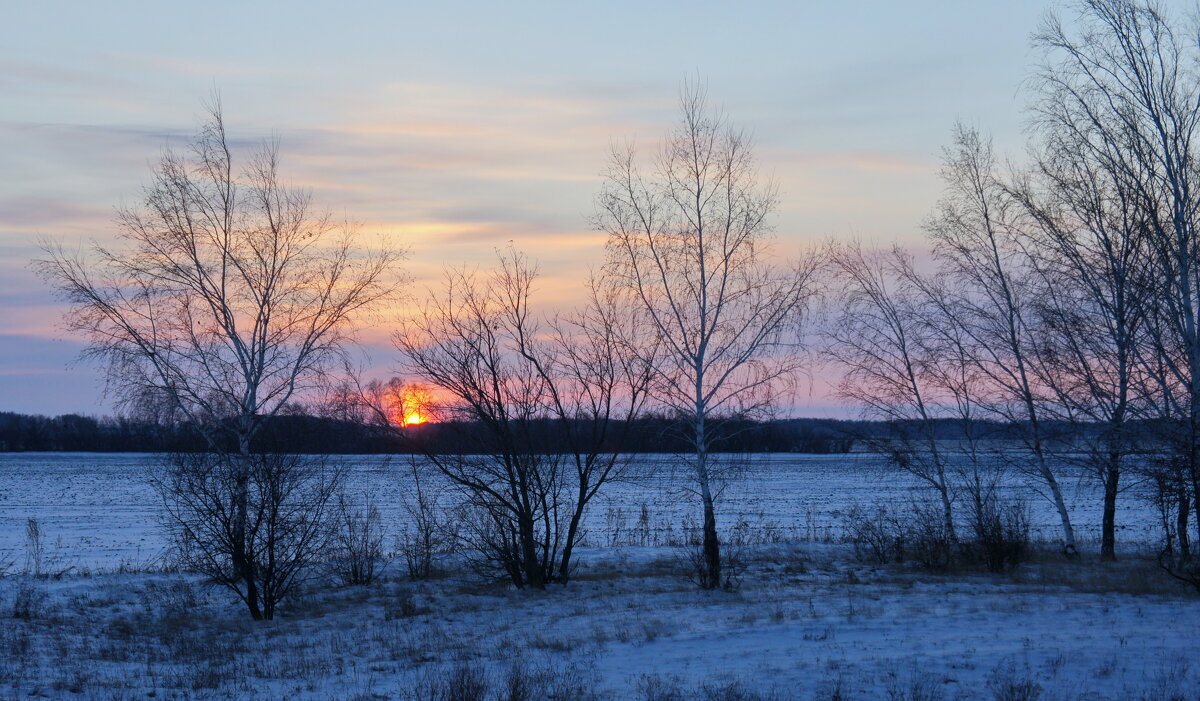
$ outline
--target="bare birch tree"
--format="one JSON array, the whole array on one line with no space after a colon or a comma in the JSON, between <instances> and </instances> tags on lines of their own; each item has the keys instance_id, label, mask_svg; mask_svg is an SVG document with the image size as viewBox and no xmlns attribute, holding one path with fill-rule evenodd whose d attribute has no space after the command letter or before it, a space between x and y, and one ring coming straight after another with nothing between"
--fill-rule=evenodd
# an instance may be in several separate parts
<instances>
[{"instance_id":1,"label":"bare birch tree","mask_svg":"<svg viewBox=\"0 0 1200 701\"><path fill-rule=\"evenodd\" d=\"M1148 305L1144 326L1147 342L1138 344L1140 365L1149 376L1147 395L1159 423L1177 428L1164 435L1175 455L1167 461L1182 470L1178 483L1190 486L1192 504L1200 495L1200 236L1197 215L1200 203L1197 175L1197 130L1200 125L1200 83L1197 79L1199 31L1194 21L1181 33L1160 3L1131 0L1087 0L1074 5L1076 17L1070 27L1052 14L1035 38L1035 45L1046 53L1043 66L1034 77L1036 128L1064 141L1099 174L1111 181L1136 212L1135 226L1144 227L1150 268L1135 294Z\"/></svg>"},{"instance_id":2,"label":"bare birch tree","mask_svg":"<svg viewBox=\"0 0 1200 701\"><path fill-rule=\"evenodd\" d=\"M952 458L939 440L938 420L947 417L943 404L949 399L960 400L956 407L969 414L972 404L968 387L960 385L948 366L940 366L935 352L937 321L929 319L924 290L912 265L911 257L898 248L881 251L865 251L858 243L834 245L828 258L834 283L836 311L827 327L827 352L845 372L837 391L844 398L865 409L867 416L886 423L889 433L868 439L873 449L938 493L945 532L953 543L957 541L953 504L955 499ZM949 380L958 393L948 393L940 380Z\"/></svg>"},{"instance_id":3,"label":"bare birch tree","mask_svg":"<svg viewBox=\"0 0 1200 701\"><path fill-rule=\"evenodd\" d=\"M1098 478L1103 489L1101 559L1115 560L1116 504L1127 462L1137 448L1130 422L1146 412L1142 398L1147 378L1139 360L1139 348L1149 345L1144 323L1149 306L1143 296L1151 269L1145 212L1121 173L1111 171L1112 153L1099 154L1078 140L1078 134L1043 124L1035 175L1018 184L1014 193L1033 220L1026 245L1041 280L1035 310L1042 321L1040 381L1052 394L1050 414L1074 426L1073 447L1081 453L1083 466Z\"/></svg>"},{"instance_id":4,"label":"bare birch tree","mask_svg":"<svg viewBox=\"0 0 1200 701\"><path fill-rule=\"evenodd\" d=\"M985 406L995 416L1018 427L1029 455L1016 466L1034 478L1056 509L1061 523L1064 554L1073 557L1077 552L1074 530L1050 449L1044 415L1045 389L1038 380L1037 319L1034 308L1037 273L1021 244L1027 222L1022 210L998 175L991 144L974 131L959 125L954 132L954 145L946 152L943 171L946 191L927 227L935 252L946 278L953 281L958 292L939 310L945 322L958 326L968 343L976 366L993 390Z\"/></svg>"},{"instance_id":5,"label":"bare birch tree","mask_svg":"<svg viewBox=\"0 0 1200 701\"><path fill-rule=\"evenodd\" d=\"M70 305L66 327L89 342L83 356L104 364L110 391L126 406L150 401L196 428L230 471L220 505L234 514L228 540L203 543L231 574L221 578L239 591L255 620L272 615L260 605L260 550L255 548L249 509L255 485L254 440L266 422L290 402L318 387L343 366L354 339L354 321L392 294L398 283L394 268L401 254L387 248L367 252L357 247L352 228L338 226L328 215L314 209L309 192L287 186L279 176L279 142L265 142L238 168L219 102L214 101L200 130L185 152L165 151L139 205L119 209L117 246L94 244L88 254L69 252L59 244L47 243L37 269Z\"/></svg>"},{"instance_id":6,"label":"bare birch tree","mask_svg":"<svg viewBox=\"0 0 1200 701\"><path fill-rule=\"evenodd\" d=\"M614 148L597 205L595 226L609 235L606 276L636 297L653 331L652 346L662 352L654 367L656 399L683 419L694 454L691 473L703 508L703 587L713 588L723 584L715 504L713 446L715 417L750 414L770 404L781 381L798 368L795 330L815 290L816 256L810 256L791 266L774 264L769 217L779 200L774 188L758 179L749 138L708 105L704 88L690 83L681 92L679 125L667 135L649 172L641 169L635 147Z\"/></svg>"}]
</instances>

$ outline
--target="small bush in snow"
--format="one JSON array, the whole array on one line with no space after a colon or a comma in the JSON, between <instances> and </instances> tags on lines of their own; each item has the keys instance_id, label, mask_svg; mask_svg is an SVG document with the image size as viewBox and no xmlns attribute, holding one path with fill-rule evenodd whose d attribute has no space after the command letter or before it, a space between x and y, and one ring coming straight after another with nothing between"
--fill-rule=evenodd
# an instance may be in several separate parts
<instances>
[{"instance_id":1,"label":"small bush in snow","mask_svg":"<svg viewBox=\"0 0 1200 701\"><path fill-rule=\"evenodd\" d=\"M22 583L17 589L12 608L12 618L24 620L33 620L41 617L47 595L45 591L39 587L29 583Z\"/></svg>"},{"instance_id":2,"label":"small bush in snow","mask_svg":"<svg viewBox=\"0 0 1200 701\"><path fill-rule=\"evenodd\" d=\"M479 667L472 666L464 663L455 668L448 679L444 696L444 701L483 701L486 697L490 685L487 673Z\"/></svg>"},{"instance_id":3,"label":"small bush in snow","mask_svg":"<svg viewBox=\"0 0 1200 701\"><path fill-rule=\"evenodd\" d=\"M707 683L702 685L691 698L700 698L712 701L782 701L775 692L761 692L753 690L738 681L726 683Z\"/></svg>"},{"instance_id":4,"label":"small bush in snow","mask_svg":"<svg viewBox=\"0 0 1200 701\"><path fill-rule=\"evenodd\" d=\"M411 468L412 490L402 497L402 505L407 516L407 522L402 528L397 543L400 554L404 561L409 578L415 580L429 579L434 574L434 558L438 553L452 550L458 538L451 518L444 515L441 496L438 491L423 480L415 464Z\"/></svg>"},{"instance_id":5,"label":"small bush in snow","mask_svg":"<svg viewBox=\"0 0 1200 701\"><path fill-rule=\"evenodd\" d=\"M507 671L494 698L498 701L540 701L547 699L570 701L585 701L596 698L592 686L576 666L561 666L549 661L538 665L529 665L518 659Z\"/></svg>"},{"instance_id":6,"label":"small bush in snow","mask_svg":"<svg viewBox=\"0 0 1200 701\"><path fill-rule=\"evenodd\" d=\"M383 544L383 534L380 514L369 496L365 495L360 503L354 504L343 491L339 496L335 511L329 564L333 574L345 585L370 585L376 580L385 563Z\"/></svg>"},{"instance_id":7,"label":"small bush in snow","mask_svg":"<svg viewBox=\"0 0 1200 701\"><path fill-rule=\"evenodd\" d=\"M756 691L740 681L724 682L707 682L693 688L686 688L678 677L665 677L654 675L643 675L638 682L639 698L645 701L691 701L695 699L703 699L707 701L776 701L783 698L773 691L769 692Z\"/></svg>"},{"instance_id":8,"label":"small bush in snow","mask_svg":"<svg viewBox=\"0 0 1200 701\"><path fill-rule=\"evenodd\" d=\"M1158 560L1160 568L1173 578L1191 586L1200 594L1200 556L1181 552L1177 552L1170 549L1165 549L1160 552Z\"/></svg>"},{"instance_id":9,"label":"small bush in snow","mask_svg":"<svg viewBox=\"0 0 1200 701\"><path fill-rule=\"evenodd\" d=\"M165 584L155 581L148 582L142 596L142 603L146 612L164 619L183 618L189 616L198 604L199 598L194 586L186 580L175 580Z\"/></svg>"},{"instance_id":10,"label":"small bush in snow","mask_svg":"<svg viewBox=\"0 0 1200 701\"><path fill-rule=\"evenodd\" d=\"M906 552L905 541L905 530L903 520L888 504L877 504L871 507L865 507L856 504L846 514L843 519L847 539L853 544L856 557L861 561L874 564L899 563L904 561Z\"/></svg>"},{"instance_id":11,"label":"small bush in snow","mask_svg":"<svg viewBox=\"0 0 1200 701\"><path fill-rule=\"evenodd\" d=\"M31 518L27 520L26 533L25 573L34 576L41 576L43 572L43 553L44 549L42 536L39 523L36 519Z\"/></svg>"},{"instance_id":12,"label":"small bush in snow","mask_svg":"<svg viewBox=\"0 0 1200 701\"><path fill-rule=\"evenodd\" d=\"M0 551L0 578L5 577L15 570L17 559L9 552Z\"/></svg>"},{"instance_id":13,"label":"small bush in snow","mask_svg":"<svg viewBox=\"0 0 1200 701\"><path fill-rule=\"evenodd\" d=\"M906 523L907 529L905 537L911 556L925 569L933 571L946 571L953 565L955 545L954 534L949 531L941 512L941 507L931 503L915 503Z\"/></svg>"},{"instance_id":14,"label":"small bush in snow","mask_svg":"<svg viewBox=\"0 0 1200 701\"><path fill-rule=\"evenodd\" d=\"M637 687L639 698L643 701L685 701L690 698L685 691L681 682L677 677L671 678L654 675L644 675L638 680Z\"/></svg>"},{"instance_id":15,"label":"small bush in snow","mask_svg":"<svg viewBox=\"0 0 1200 701\"><path fill-rule=\"evenodd\" d=\"M1025 506L1016 502L1004 502L994 497L978 501L970 506L969 524L974 539L972 545L974 558L980 562L992 573L1006 572L1027 559L1029 550L1029 523Z\"/></svg>"},{"instance_id":16,"label":"small bush in snow","mask_svg":"<svg viewBox=\"0 0 1200 701\"><path fill-rule=\"evenodd\" d=\"M411 595L406 594L388 600L384 606L384 621L390 621L399 619L410 618L427 612L427 609L421 607Z\"/></svg>"},{"instance_id":17,"label":"small bush in snow","mask_svg":"<svg viewBox=\"0 0 1200 701\"><path fill-rule=\"evenodd\" d=\"M903 681L895 675L887 681L887 697L889 701L942 701L945 697L943 690L939 687L936 679L926 674L915 673Z\"/></svg>"},{"instance_id":18,"label":"small bush in snow","mask_svg":"<svg viewBox=\"0 0 1200 701\"><path fill-rule=\"evenodd\" d=\"M895 509L887 505L876 505L872 507L854 506L844 518L847 537L854 546L856 555L862 561L874 564L901 563L909 559L915 560L926 569L943 572L952 564L955 545L953 536L948 530L937 506L918 502L907 512Z\"/></svg>"},{"instance_id":19,"label":"small bush in snow","mask_svg":"<svg viewBox=\"0 0 1200 701\"><path fill-rule=\"evenodd\" d=\"M415 701L485 701L491 684L486 670L480 666L463 662L455 666L424 674L410 690L406 697Z\"/></svg>"},{"instance_id":20,"label":"small bush in snow","mask_svg":"<svg viewBox=\"0 0 1200 701\"><path fill-rule=\"evenodd\" d=\"M744 552L749 524L744 520L739 523L726 541L721 544L723 564L721 581L712 581L703 543L703 531L698 523L690 517L685 517L681 528L685 541L679 552L679 558L686 577L702 589L708 590L720 588L730 592L740 588L746 566Z\"/></svg>"},{"instance_id":21,"label":"small bush in snow","mask_svg":"<svg viewBox=\"0 0 1200 701\"><path fill-rule=\"evenodd\" d=\"M1041 686L1031 679L1027 670L1018 669L1015 664L1008 662L997 666L989 675L987 681L987 687L995 701L1038 701L1042 696L1043 691Z\"/></svg>"}]
</instances>

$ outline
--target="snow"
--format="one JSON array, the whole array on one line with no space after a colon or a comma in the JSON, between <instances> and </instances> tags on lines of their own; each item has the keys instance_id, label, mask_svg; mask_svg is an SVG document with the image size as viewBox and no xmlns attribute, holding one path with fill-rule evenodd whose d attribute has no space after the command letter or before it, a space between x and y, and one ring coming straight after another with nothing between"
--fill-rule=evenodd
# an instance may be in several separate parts
<instances>
[{"instance_id":1,"label":"snow","mask_svg":"<svg viewBox=\"0 0 1200 701\"><path fill-rule=\"evenodd\" d=\"M911 499L911 482L880 471L867 456L773 456L752 466L725 492L723 522L775 523L787 542L751 545L738 591L699 592L682 575L678 549L663 545L584 548L575 580L544 592L519 591L460 575L408 583L394 565L383 582L368 588L316 587L268 623L251 623L228 593L205 587L190 575L115 572L121 565L146 561L163 549L153 494L143 482L153 458L133 455L0 455L0 550L22 555L25 518L38 518L50 553L77 568L63 578L0 577L0 698L39 696L58 698L428 698L418 689L463 664L484 672L495 690L516 660L558 679L574 678L597 699L637 698L649 686L676 688L683 698L705 698L700 686L732 683L782 699L876 699L922 687L945 699L993 699L1003 683L1031 682L1049 699L1195 698L1200 679L1195 657L1200 599L1164 577L1144 553L1153 539L1154 511L1128 493L1122 495L1124 558L1114 565L1063 562L1049 549L1012 575L930 574L907 567L865 567L837 537L841 515L851 503ZM592 512L593 546L625 541L609 528L618 523L628 535L644 502L658 529L690 512L690 501L669 489L670 480L648 460L639 482L619 486ZM373 493L393 528L403 517L395 502L403 489L404 465L375 458L353 458L354 484ZM1094 539L1100 516L1094 484L1072 479L1069 486L1077 528ZM1034 521L1053 539L1054 515L1050 505L1031 499ZM18 619L21 598L36 604Z\"/></svg>"},{"instance_id":2,"label":"snow","mask_svg":"<svg viewBox=\"0 0 1200 701\"><path fill-rule=\"evenodd\" d=\"M68 696L72 684L94 697L184 696L194 698L404 698L422 678L465 662L500 680L514 660L576 671L598 698L630 699L649 676L693 690L703 683L741 682L745 687L776 691L780 698L815 698L839 686L846 698L884 698L888 688L923 681L951 699L992 698L988 680L998 676L1037 683L1049 699L1127 699L1149 691L1154 684L1183 691L1200 688L1192 663L1200 610L1194 597L1095 593L978 574L939 578L911 571L873 570L847 560L844 545L761 546L739 592L698 592L678 575L670 548L617 548L583 552L586 565L575 582L540 594L452 578L420 583L389 581L372 588L325 589L307 596L272 623L251 624L222 591L202 589L192 580L164 575L111 575L34 583L47 597L37 618L7 622L0 648L0 694ZM21 578L0 579L0 601L9 611ZM13 642L21 633L30 639L22 653Z\"/></svg>"},{"instance_id":3,"label":"snow","mask_svg":"<svg viewBox=\"0 0 1200 701\"><path fill-rule=\"evenodd\" d=\"M158 520L157 498L146 479L158 468L155 456L139 454L0 453L0 553L21 551L26 519L37 518L48 552L65 565L97 569L152 562L166 548ZM822 456L781 454L756 456L730 481L720 501L720 523L727 530L743 520L753 528L772 527L791 540L838 540L841 536L842 516L850 505L879 503L907 504L923 492L906 473L885 469L874 456L859 454ZM587 528L593 543L610 544L616 522L626 534L635 523L645 503L658 539L666 540L665 529L678 529L685 516L698 516L698 499L671 486L687 480L674 478L668 467L681 461L662 455L639 459L628 482L611 484L591 508ZM347 456L351 491L371 495L392 532L406 518L400 500L410 482L409 457ZM1100 496L1097 480L1078 474L1062 479L1079 541L1084 547L1099 542ZM1158 518L1153 508L1128 486L1118 503L1118 545L1155 543ZM1006 493L1028 502L1034 539L1055 542L1059 520L1049 501L1032 492L1016 474L1005 477Z\"/></svg>"}]
</instances>

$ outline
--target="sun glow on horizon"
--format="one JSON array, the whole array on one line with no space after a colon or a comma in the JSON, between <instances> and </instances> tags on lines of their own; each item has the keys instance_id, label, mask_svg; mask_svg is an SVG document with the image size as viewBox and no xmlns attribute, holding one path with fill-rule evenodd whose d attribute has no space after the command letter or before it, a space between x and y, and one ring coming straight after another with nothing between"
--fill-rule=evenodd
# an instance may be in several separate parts
<instances>
[{"instance_id":1,"label":"sun glow on horizon","mask_svg":"<svg viewBox=\"0 0 1200 701\"><path fill-rule=\"evenodd\" d=\"M434 421L432 394L431 390L425 385L405 383L394 379L389 394L387 415L391 423L402 428L422 425Z\"/></svg>"}]
</instances>

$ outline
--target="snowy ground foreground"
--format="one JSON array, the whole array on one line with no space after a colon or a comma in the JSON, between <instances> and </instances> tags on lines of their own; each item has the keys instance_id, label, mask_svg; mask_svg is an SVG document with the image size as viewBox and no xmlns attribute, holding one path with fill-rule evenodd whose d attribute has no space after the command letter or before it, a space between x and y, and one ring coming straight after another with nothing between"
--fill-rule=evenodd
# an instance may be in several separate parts
<instances>
[{"instance_id":1,"label":"snowy ground foreground","mask_svg":"<svg viewBox=\"0 0 1200 701\"><path fill-rule=\"evenodd\" d=\"M143 454L0 454L0 554L19 552L24 547L26 519L38 519L47 555L60 568L112 569L122 564L134 567L153 562L164 550L155 495L146 480L156 466L155 457ZM929 490L916 489L908 474L880 467L877 457L866 455L781 455L757 456L720 498L720 526L729 529L742 519L754 529L773 528L789 540L820 541L841 539L842 515L854 503L869 505L879 501L905 505ZM678 529L685 517L698 515L698 498L670 487L687 479L673 479L667 468L679 460L654 455L638 460L634 482L610 485L590 510L587 528L593 546L627 542L645 504L654 531L648 542L669 542L668 528ZM395 533L404 516L400 500L410 482L409 458L354 457L347 457L351 491L372 494L388 530ZM1063 484L1081 547L1097 550L1101 516L1098 480L1064 468ZM1133 544L1137 550L1157 541L1158 518L1152 506L1139 496L1136 484L1129 480L1118 504L1118 547ZM1053 543L1058 538L1058 519L1049 501L1032 491L1024 479L1009 472L1004 493L1028 503L1035 539Z\"/></svg>"},{"instance_id":2,"label":"snowy ground foreground","mask_svg":"<svg viewBox=\"0 0 1200 701\"><path fill-rule=\"evenodd\" d=\"M252 624L226 594L179 575L128 574L32 581L24 577L0 578L0 698L163 698L430 699L430 683L461 668L486 675L494 698L515 663L543 677L542 693L558 698L708 698L735 685L743 694L722 699L836 699L1196 699L1200 676L1195 655L1200 603L1154 574L1151 563L1130 559L1107 569L1093 563L1062 564L1055 556L1026 565L1013 577L970 575L938 577L903 569L876 570L852 562L845 545L759 546L739 592L700 592L680 576L672 548L616 548L583 552L586 563L575 582L543 593L523 592L452 577L416 584L392 579L370 588L326 588L308 595L274 622ZM19 597L35 602L23 618L12 618ZM1004 689L1040 689L1038 696L998 696Z\"/></svg>"},{"instance_id":3,"label":"snowy ground foreground","mask_svg":"<svg viewBox=\"0 0 1200 701\"><path fill-rule=\"evenodd\" d=\"M1155 512L1131 489L1122 495L1119 517L1122 561L1112 566L1094 562L1100 503L1093 480L1067 479L1069 502L1087 554L1081 562L1064 563L1049 545L1037 560L1002 578L964 572L941 577L902 567L874 568L855 563L850 547L839 543L842 514L854 503L908 504L918 492L901 473L882 471L866 456L770 456L753 464L724 494L721 515L725 529L745 520L753 539L788 542L753 547L739 592L699 592L682 574L679 549L662 545L694 509L694 499L671 490L660 459L645 459L638 483L618 485L590 512L590 543L575 581L544 593L516 591L461 575L418 583L405 581L394 566L383 583L369 588L315 587L272 622L253 624L227 592L204 587L192 576L148 572L116 573L155 563L163 548L154 495L144 480L154 463L147 455L0 455L0 556L22 568L26 519L38 519L44 540L44 571L68 571L62 578L0 577L0 698L384 698L443 699L429 690L457 673L486 675L494 700L516 664L540 684L540 699L891 699L1134 700L1200 699L1200 661L1196 656L1200 598L1163 575L1145 555L1156 541ZM392 534L405 517L398 505L406 484L405 463L354 457L351 485L372 493ZM1057 523L1049 504L1012 479L1005 493L1028 501L1037 537L1052 543ZM638 530L643 503L651 521L649 534Z\"/></svg>"}]
</instances>

